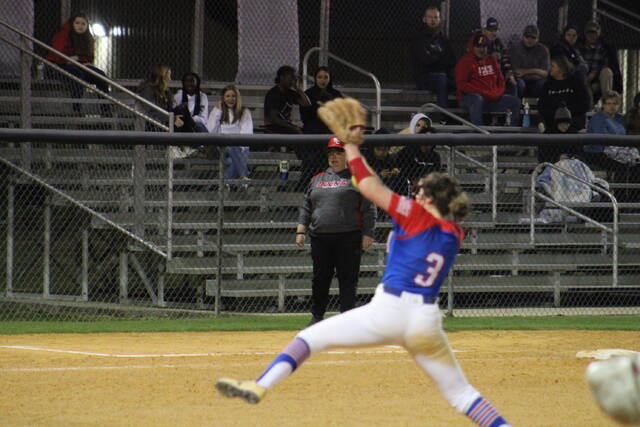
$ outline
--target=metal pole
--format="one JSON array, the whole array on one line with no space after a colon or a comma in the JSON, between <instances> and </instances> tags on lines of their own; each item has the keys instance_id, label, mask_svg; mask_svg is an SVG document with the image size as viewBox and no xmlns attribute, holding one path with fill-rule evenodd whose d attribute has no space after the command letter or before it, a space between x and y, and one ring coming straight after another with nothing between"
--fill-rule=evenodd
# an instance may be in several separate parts
<instances>
[{"instance_id":1,"label":"metal pole","mask_svg":"<svg viewBox=\"0 0 640 427\"><path fill-rule=\"evenodd\" d=\"M50 296L50 265L51 243L51 208L47 199L44 208L44 227L43 258L43 297L46 298Z\"/></svg>"},{"instance_id":2,"label":"metal pole","mask_svg":"<svg viewBox=\"0 0 640 427\"><path fill-rule=\"evenodd\" d=\"M13 276L14 254L14 184L9 183L7 190L7 220L6 259L6 296L12 296L13 292Z\"/></svg>"},{"instance_id":3,"label":"metal pole","mask_svg":"<svg viewBox=\"0 0 640 427\"><path fill-rule=\"evenodd\" d=\"M60 16L61 24L64 24L71 16L71 0L60 0Z\"/></svg>"},{"instance_id":4,"label":"metal pole","mask_svg":"<svg viewBox=\"0 0 640 427\"><path fill-rule=\"evenodd\" d=\"M449 37L450 29L450 2L447 0L443 0L441 3L440 7L440 11L442 19L444 23L444 33L447 38Z\"/></svg>"},{"instance_id":5,"label":"metal pole","mask_svg":"<svg viewBox=\"0 0 640 427\"><path fill-rule=\"evenodd\" d=\"M217 230L218 228L216 247L217 245L217 255L216 276L217 281L214 310L214 316L220 316L220 306L222 279L222 237L224 222L224 147L218 145L219 157L218 166L219 170L218 177L218 201L217 224Z\"/></svg>"},{"instance_id":6,"label":"metal pole","mask_svg":"<svg viewBox=\"0 0 640 427\"><path fill-rule=\"evenodd\" d=\"M320 18L320 22L319 45L320 46L319 63L320 66L327 66L328 64L329 39L330 21L330 0L322 0L321 3Z\"/></svg>"},{"instance_id":7,"label":"metal pole","mask_svg":"<svg viewBox=\"0 0 640 427\"><path fill-rule=\"evenodd\" d=\"M191 67L192 71L202 76L203 68L203 51L204 29L204 21L205 9L204 0L195 0L194 11L192 43L192 50Z\"/></svg>"},{"instance_id":8,"label":"metal pole","mask_svg":"<svg viewBox=\"0 0 640 427\"><path fill-rule=\"evenodd\" d=\"M173 159L171 146L167 146L166 152L167 154L167 211L167 245L166 249L167 255L167 260L172 260L172 241L173 213L172 211L173 207ZM174 133L174 117L173 113L170 113L169 118L169 132Z\"/></svg>"},{"instance_id":9,"label":"metal pole","mask_svg":"<svg viewBox=\"0 0 640 427\"><path fill-rule=\"evenodd\" d=\"M564 0L562 5L559 9L558 18L558 32L561 33L564 28L565 28L568 22L569 0Z\"/></svg>"},{"instance_id":10,"label":"metal pole","mask_svg":"<svg viewBox=\"0 0 640 427\"><path fill-rule=\"evenodd\" d=\"M20 37L21 46L22 48L20 52L21 58L21 73L20 96L20 111L21 125L22 129L28 129L32 128L32 119L31 100L32 96L31 85L32 84L31 71L32 60L31 56L25 53L25 50L31 50L32 47L28 40L23 37ZM31 165L32 145L29 143L21 146L23 167L27 170L31 170Z\"/></svg>"},{"instance_id":11,"label":"metal pole","mask_svg":"<svg viewBox=\"0 0 640 427\"><path fill-rule=\"evenodd\" d=\"M592 0L592 20L596 21L597 19L598 0Z\"/></svg>"}]
</instances>

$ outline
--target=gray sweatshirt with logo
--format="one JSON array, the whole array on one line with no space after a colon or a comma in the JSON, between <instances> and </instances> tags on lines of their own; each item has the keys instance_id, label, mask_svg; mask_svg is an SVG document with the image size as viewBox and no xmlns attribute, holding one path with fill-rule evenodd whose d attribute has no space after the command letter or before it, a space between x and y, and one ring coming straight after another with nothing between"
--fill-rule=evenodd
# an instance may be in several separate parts
<instances>
[{"instance_id":1,"label":"gray sweatshirt with logo","mask_svg":"<svg viewBox=\"0 0 640 427\"><path fill-rule=\"evenodd\" d=\"M341 233L361 230L364 235L372 237L375 226L376 212L376 206L363 197L351 184L351 174L348 168L337 173L330 168L313 177L305 195L304 201L299 211L298 223L306 226L311 234Z\"/></svg>"}]
</instances>

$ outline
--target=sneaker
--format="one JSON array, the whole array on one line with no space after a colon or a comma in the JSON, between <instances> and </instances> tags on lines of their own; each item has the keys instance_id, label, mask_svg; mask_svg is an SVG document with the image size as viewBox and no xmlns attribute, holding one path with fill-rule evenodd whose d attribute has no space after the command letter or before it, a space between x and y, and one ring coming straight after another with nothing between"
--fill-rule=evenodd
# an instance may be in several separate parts
<instances>
[{"instance_id":1,"label":"sneaker","mask_svg":"<svg viewBox=\"0 0 640 427\"><path fill-rule=\"evenodd\" d=\"M260 402L266 394L267 388L260 386L254 381L240 381L228 378L222 378L216 382L215 386L219 393L227 397L239 397L246 401L247 403L256 404Z\"/></svg>"}]
</instances>

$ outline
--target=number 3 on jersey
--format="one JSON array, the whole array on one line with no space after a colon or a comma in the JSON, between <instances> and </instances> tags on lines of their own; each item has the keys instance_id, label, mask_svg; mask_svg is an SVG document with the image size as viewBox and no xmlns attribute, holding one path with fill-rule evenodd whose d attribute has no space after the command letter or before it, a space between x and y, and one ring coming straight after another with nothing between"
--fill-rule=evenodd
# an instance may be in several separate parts
<instances>
[{"instance_id":1,"label":"number 3 on jersey","mask_svg":"<svg viewBox=\"0 0 640 427\"><path fill-rule=\"evenodd\" d=\"M414 279L414 283L419 286L424 287L428 287L432 286L444 264L444 257L436 252L432 252L426 257L426 261L429 265L427 269L426 274L417 274Z\"/></svg>"}]
</instances>

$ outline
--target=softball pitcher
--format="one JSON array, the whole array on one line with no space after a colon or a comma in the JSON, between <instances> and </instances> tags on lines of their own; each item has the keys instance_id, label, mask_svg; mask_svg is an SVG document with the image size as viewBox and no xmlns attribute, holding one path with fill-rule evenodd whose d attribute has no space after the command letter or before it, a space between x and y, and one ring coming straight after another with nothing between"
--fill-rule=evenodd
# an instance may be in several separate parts
<instances>
[{"instance_id":1,"label":"softball pitcher","mask_svg":"<svg viewBox=\"0 0 640 427\"><path fill-rule=\"evenodd\" d=\"M442 327L441 315L437 301L440 287L452 266L464 236L462 230L453 220L462 219L470 209L469 200L456 181L448 176L434 173L423 178L417 185L415 199L400 196L383 185L360 154L359 146L363 141L364 111L357 101L347 98L329 102L319 109L319 115L344 144L354 182L363 195L389 214L392 219L393 228L388 241L387 267L371 303L319 322L300 332L255 381L241 381L230 379L218 379L216 389L227 397L240 397L250 403L258 403L273 386L290 375L312 354L335 347L349 347L391 344L403 346L412 356L416 362L435 382L439 390L452 406L480 426L489 427L510 426L503 416L469 384L452 352Z\"/></svg>"}]
</instances>

